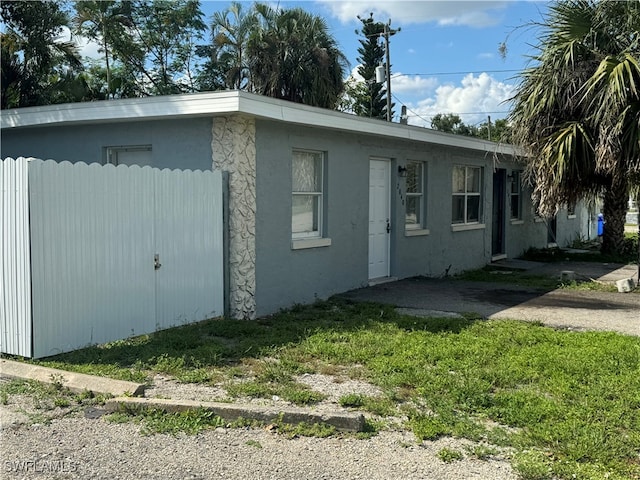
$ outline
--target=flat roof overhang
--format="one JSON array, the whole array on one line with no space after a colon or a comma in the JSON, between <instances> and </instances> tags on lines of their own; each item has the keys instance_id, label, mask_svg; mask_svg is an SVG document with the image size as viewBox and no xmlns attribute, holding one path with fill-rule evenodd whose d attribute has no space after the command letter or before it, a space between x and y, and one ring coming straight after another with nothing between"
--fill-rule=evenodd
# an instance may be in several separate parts
<instances>
[{"instance_id":1,"label":"flat roof overhang","mask_svg":"<svg viewBox=\"0 0 640 480\"><path fill-rule=\"evenodd\" d=\"M361 117L337 111L304 105L240 91L220 91L187 94L52 105L4 110L0 111L0 129L5 130L28 128L95 124L202 117L211 117L238 114L306 126L406 140L513 156L519 155L515 147L466 136L449 134L421 127L412 126Z\"/></svg>"}]
</instances>

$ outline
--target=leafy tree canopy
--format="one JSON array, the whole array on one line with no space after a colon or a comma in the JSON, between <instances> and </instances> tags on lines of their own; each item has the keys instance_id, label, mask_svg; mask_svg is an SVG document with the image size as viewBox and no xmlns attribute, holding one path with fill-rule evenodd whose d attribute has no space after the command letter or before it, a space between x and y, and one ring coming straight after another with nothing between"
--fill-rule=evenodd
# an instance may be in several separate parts
<instances>
[{"instance_id":1,"label":"leafy tree canopy","mask_svg":"<svg viewBox=\"0 0 640 480\"><path fill-rule=\"evenodd\" d=\"M506 119L498 119L494 122L488 120L477 125L466 125L459 116L455 114L447 114L439 113L434 116L431 121L431 128L443 132L464 135L502 143L510 143L511 139L511 129Z\"/></svg>"},{"instance_id":2,"label":"leafy tree canopy","mask_svg":"<svg viewBox=\"0 0 640 480\"><path fill-rule=\"evenodd\" d=\"M82 86L74 81L74 74L80 70L82 66L74 44L61 40L63 29L70 21L58 2L42 1L25 2L3 1L0 5L0 15L5 26L5 32L0 34L1 56L1 81L2 85L1 108L21 107L74 100L74 90Z\"/></svg>"},{"instance_id":3,"label":"leafy tree canopy","mask_svg":"<svg viewBox=\"0 0 640 480\"><path fill-rule=\"evenodd\" d=\"M251 79L250 59L248 49L248 43L251 35L255 34L259 26L257 13L253 6L248 9L239 2L232 2L229 8L214 13L211 25L211 44L200 48L201 55L207 59L200 77L201 85L206 89L216 89L223 88L252 90L253 86Z\"/></svg>"},{"instance_id":4,"label":"leafy tree canopy","mask_svg":"<svg viewBox=\"0 0 640 480\"><path fill-rule=\"evenodd\" d=\"M77 33L100 44L100 51L104 54L105 64L105 75L106 79L104 91L99 87L95 93L99 99L119 97L123 96L121 80L117 78L112 82L112 64L115 59L115 45L128 35L127 27L131 26L132 5L131 1L99 0L80 0L75 2L74 6L76 13L74 20Z\"/></svg>"},{"instance_id":5,"label":"leafy tree canopy","mask_svg":"<svg viewBox=\"0 0 640 480\"><path fill-rule=\"evenodd\" d=\"M367 88L362 87L362 95L355 98L353 110L356 114L373 118L386 119L386 89L384 84L376 82L375 70L379 65L383 65L385 60L385 49L381 36L384 32L384 23L374 21L372 12L368 18L357 17L362 22L362 27L358 33L363 37L359 40L360 46L357 51L359 55L357 60L360 64L357 71L364 80Z\"/></svg>"},{"instance_id":6,"label":"leafy tree canopy","mask_svg":"<svg viewBox=\"0 0 640 480\"><path fill-rule=\"evenodd\" d=\"M252 90L260 94L325 108L335 108L338 104L344 89L344 77L349 63L339 48L324 19L298 8L287 10L276 10L264 4L256 4L259 26L249 39L248 44L249 66L251 72Z\"/></svg>"}]
</instances>

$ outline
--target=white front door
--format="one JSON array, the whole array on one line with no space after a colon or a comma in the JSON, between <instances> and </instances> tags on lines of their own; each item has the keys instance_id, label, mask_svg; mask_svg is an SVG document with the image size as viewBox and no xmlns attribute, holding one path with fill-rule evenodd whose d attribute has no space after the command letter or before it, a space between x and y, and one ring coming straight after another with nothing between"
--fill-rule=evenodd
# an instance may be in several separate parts
<instances>
[{"instance_id":1,"label":"white front door","mask_svg":"<svg viewBox=\"0 0 640 480\"><path fill-rule=\"evenodd\" d=\"M370 159L369 195L369 279L389 277L390 219L390 161L381 159Z\"/></svg>"}]
</instances>

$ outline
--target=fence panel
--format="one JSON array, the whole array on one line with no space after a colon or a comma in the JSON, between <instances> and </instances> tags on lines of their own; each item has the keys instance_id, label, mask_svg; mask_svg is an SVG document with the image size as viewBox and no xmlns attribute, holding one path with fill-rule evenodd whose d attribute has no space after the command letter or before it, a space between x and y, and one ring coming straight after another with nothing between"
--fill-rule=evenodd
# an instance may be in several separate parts
<instances>
[{"instance_id":1,"label":"fence panel","mask_svg":"<svg viewBox=\"0 0 640 480\"><path fill-rule=\"evenodd\" d=\"M30 170L31 231L34 356L41 357L79 348L89 344L95 344L153 331L155 327L155 298L154 275L152 264L154 229L153 170L146 168L92 164L45 161L33 161Z\"/></svg>"},{"instance_id":2,"label":"fence panel","mask_svg":"<svg viewBox=\"0 0 640 480\"><path fill-rule=\"evenodd\" d=\"M0 187L2 191L0 199L0 224L2 229L0 241L0 352L28 357L32 354L31 343L31 293L29 231L28 172L28 159L21 157L17 159L8 158L0 161Z\"/></svg>"},{"instance_id":3,"label":"fence panel","mask_svg":"<svg viewBox=\"0 0 640 480\"><path fill-rule=\"evenodd\" d=\"M165 328L223 315L224 304L223 298L222 193L221 173L209 171L177 171L163 170L156 172L156 220L155 227L156 249L161 266L156 272L157 300L156 298L158 328Z\"/></svg>"},{"instance_id":4,"label":"fence panel","mask_svg":"<svg viewBox=\"0 0 640 480\"><path fill-rule=\"evenodd\" d=\"M37 358L204 319L223 314L222 182L220 172L162 171L148 167L106 165L18 159L3 161L0 169L2 190L2 223L0 308L2 333L0 345L2 352ZM162 267L155 269L154 258L157 254Z\"/></svg>"}]
</instances>

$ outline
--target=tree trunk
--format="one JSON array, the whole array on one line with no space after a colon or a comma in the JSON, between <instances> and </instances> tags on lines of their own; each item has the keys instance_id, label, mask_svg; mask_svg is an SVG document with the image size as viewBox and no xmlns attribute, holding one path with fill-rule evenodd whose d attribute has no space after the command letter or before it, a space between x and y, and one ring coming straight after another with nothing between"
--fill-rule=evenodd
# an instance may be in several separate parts
<instances>
[{"instance_id":1,"label":"tree trunk","mask_svg":"<svg viewBox=\"0 0 640 480\"><path fill-rule=\"evenodd\" d=\"M627 179L621 176L621 178L614 180L604 195L603 214L605 223L604 227L602 248L601 249L602 253L611 254L616 254L621 253L624 242L624 228L628 206L629 193Z\"/></svg>"},{"instance_id":2,"label":"tree trunk","mask_svg":"<svg viewBox=\"0 0 640 480\"><path fill-rule=\"evenodd\" d=\"M102 31L103 47L105 54L106 69L107 85L107 100L111 99L111 83L109 55L108 46L106 35L106 22L104 18L102 20Z\"/></svg>"}]
</instances>

